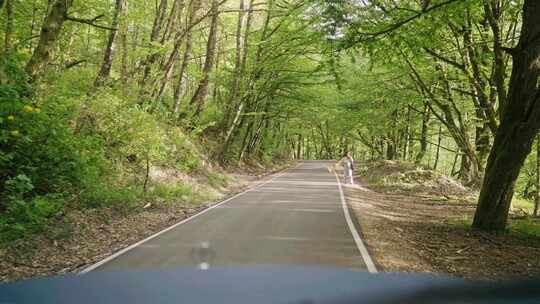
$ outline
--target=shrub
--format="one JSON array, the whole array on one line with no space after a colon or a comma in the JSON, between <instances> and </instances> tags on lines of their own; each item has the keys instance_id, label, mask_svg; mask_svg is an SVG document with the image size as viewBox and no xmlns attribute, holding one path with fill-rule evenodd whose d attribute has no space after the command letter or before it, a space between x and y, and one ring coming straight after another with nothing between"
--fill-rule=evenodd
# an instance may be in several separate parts
<instances>
[{"instance_id":1,"label":"shrub","mask_svg":"<svg viewBox=\"0 0 540 304\"><path fill-rule=\"evenodd\" d=\"M5 190L7 195L6 208L2 217L0 217L0 241L12 240L26 236L28 234L40 231L56 216L61 212L64 204L64 199L59 195L34 196L30 199L25 200L25 196L34 189L32 182L27 176L21 174L5 182Z\"/></svg>"},{"instance_id":2,"label":"shrub","mask_svg":"<svg viewBox=\"0 0 540 304\"><path fill-rule=\"evenodd\" d=\"M6 59L0 63L0 73L9 81L0 81L0 234L2 239L15 239L37 231L48 224L50 219L61 212L66 202L88 184L88 180L103 175L108 166L101 150L99 138L92 136L79 136L73 127L74 118L76 114L74 100L55 94L48 94L45 102L40 102L40 96L34 96L25 81L26 77L15 60Z\"/></svg>"},{"instance_id":3,"label":"shrub","mask_svg":"<svg viewBox=\"0 0 540 304\"><path fill-rule=\"evenodd\" d=\"M27 195L42 195L53 192L65 192L80 182L80 169L86 165L79 152L82 142L74 136L68 124L69 118L68 113L60 111L61 107L54 105L40 106L32 99L28 98L28 87L17 82L11 83L4 83L0 85L0 194L5 200L5 192L6 182L18 176L25 176L32 181L33 188ZM22 78L14 68L8 68L12 79Z\"/></svg>"}]
</instances>

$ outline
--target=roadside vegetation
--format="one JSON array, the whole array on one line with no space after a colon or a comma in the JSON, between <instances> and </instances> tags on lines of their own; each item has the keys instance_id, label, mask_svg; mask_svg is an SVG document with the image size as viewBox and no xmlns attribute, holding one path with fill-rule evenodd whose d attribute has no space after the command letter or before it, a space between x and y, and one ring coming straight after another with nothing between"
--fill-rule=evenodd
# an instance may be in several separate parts
<instances>
[{"instance_id":1,"label":"roadside vegetation","mask_svg":"<svg viewBox=\"0 0 540 304\"><path fill-rule=\"evenodd\" d=\"M286 143L280 134L287 117L276 117L282 111L272 102L281 83L288 79L294 84L295 65L305 65L301 54L280 47L285 36L294 35L304 23L295 19L295 11L275 21L267 9L248 11L241 7L250 3L236 3L162 0L155 8L153 1L100 1L88 2L59 0L50 2L1 1L1 20L3 41L0 70L0 243L10 242L49 230L51 224L64 217L68 210L100 208L133 208L149 204L199 201L216 197L212 193L226 187L232 179L221 169L249 166L264 170L287 159ZM292 72L274 72L280 64L275 54L286 57ZM230 30L239 37L227 35Z\"/></svg>"}]
</instances>

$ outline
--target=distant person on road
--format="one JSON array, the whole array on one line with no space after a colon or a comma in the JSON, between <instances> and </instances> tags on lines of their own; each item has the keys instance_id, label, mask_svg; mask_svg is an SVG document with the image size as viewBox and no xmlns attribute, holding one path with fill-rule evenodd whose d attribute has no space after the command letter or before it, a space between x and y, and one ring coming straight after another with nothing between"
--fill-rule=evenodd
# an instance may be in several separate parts
<instances>
[{"instance_id":1,"label":"distant person on road","mask_svg":"<svg viewBox=\"0 0 540 304\"><path fill-rule=\"evenodd\" d=\"M344 183L347 184L354 184L353 176L354 168L354 161L350 152L346 152L342 158L336 163L336 166L340 165L343 167L344 173Z\"/></svg>"}]
</instances>

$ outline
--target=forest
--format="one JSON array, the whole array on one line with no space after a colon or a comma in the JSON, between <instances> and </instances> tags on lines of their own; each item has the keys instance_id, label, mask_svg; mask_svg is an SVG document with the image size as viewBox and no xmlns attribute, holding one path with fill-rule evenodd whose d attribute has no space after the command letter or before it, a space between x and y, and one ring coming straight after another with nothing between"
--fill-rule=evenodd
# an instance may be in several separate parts
<instances>
[{"instance_id":1,"label":"forest","mask_svg":"<svg viewBox=\"0 0 540 304\"><path fill-rule=\"evenodd\" d=\"M172 168L193 176L204 176L211 183L227 183L223 168L240 168L247 165L264 167L299 159L338 159L349 150L358 161L398 160L417 164L459 179L466 186L480 190L472 227L484 231L505 231L513 199L525 200L532 206L531 215L539 215L540 190L540 146L536 140L540 123L540 2L533 0L107 0L0 0L1 55L0 60L0 240L5 243L47 230L50 223L70 210L135 205L158 198L168 200L191 193L186 185L158 185L151 180L152 168Z\"/></svg>"}]
</instances>

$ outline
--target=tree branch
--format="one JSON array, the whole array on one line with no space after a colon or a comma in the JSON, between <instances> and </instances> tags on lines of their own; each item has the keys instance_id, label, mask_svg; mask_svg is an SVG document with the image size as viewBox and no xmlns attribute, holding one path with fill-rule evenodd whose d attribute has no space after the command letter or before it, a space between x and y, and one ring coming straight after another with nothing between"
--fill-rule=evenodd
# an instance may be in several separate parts
<instances>
[{"instance_id":1,"label":"tree branch","mask_svg":"<svg viewBox=\"0 0 540 304\"><path fill-rule=\"evenodd\" d=\"M97 28L114 31L118 30L117 28L101 25L94 23L101 18L105 16L102 14L90 19L79 18L67 15L65 17L66 20L90 25Z\"/></svg>"},{"instance_id":2,"label":"tree branch","mask_svg":"<svg viewBox=\"0 0 540 304\"><path fill-rule=\"evenodd\" d=\"M455 61L445 57L426 47L422 48L430 55L435 58L440 60L453 66L463 71L465 70L465 65L463 64L461 64Z\"/></svg>"},{"instance_id":3,"label":"tree branch","mask_svg":"<svg viewBox=\"0 0 540 304\"><path fill-rule=\"evenodd\" d=\"M457 154L462 155L463 153L459 151L443 146L437 143L435 143L429 140L425 139L411 137L410 139L416 141L420 141L424 140L428 143L435 146L442 148L444 150Z\"/></svg>"},{"instance_id":4,"label":"tree branch","mask_svg":"<svg viewBox=\"0 0 540 304\"><path fill-rule=\"evenodd\" d=\"M67 62L65 64L65 69L69 69L78 65L87 61L86 59L80 59L82 60L78 60Z\"/></svg>"},{"instance_id":5,"label":"tree branch","mask_svg":"<svg viewBox=\"0 0 540 304\"><path fill-rule=\"evenodd\" d=\"M517 52L516 51L514 48L505 47L501 47L501 50L505 51L507 53L513 57Z\"/></svg>"},{"instance_id":6,"label":"tree branch","mask_svg":"<svg viewBox=\"0 0 540 304\"><path fill-rule=\"evenodd\" d=\"M356 39L349 44L348 43L348 47L351 47L358 43L365 42L363 41L373 40L380 36L388 34L400 28L406 24L430 12L440 8L458 1L464 1L462 0L449 0L433 5L430 7L426 7L421 11L420 11L415 14L388 26L386 29L374 32L357 32L357 34L364 37L364 39L360 38L361 39Z\"/></svg>"}]
</instances>

